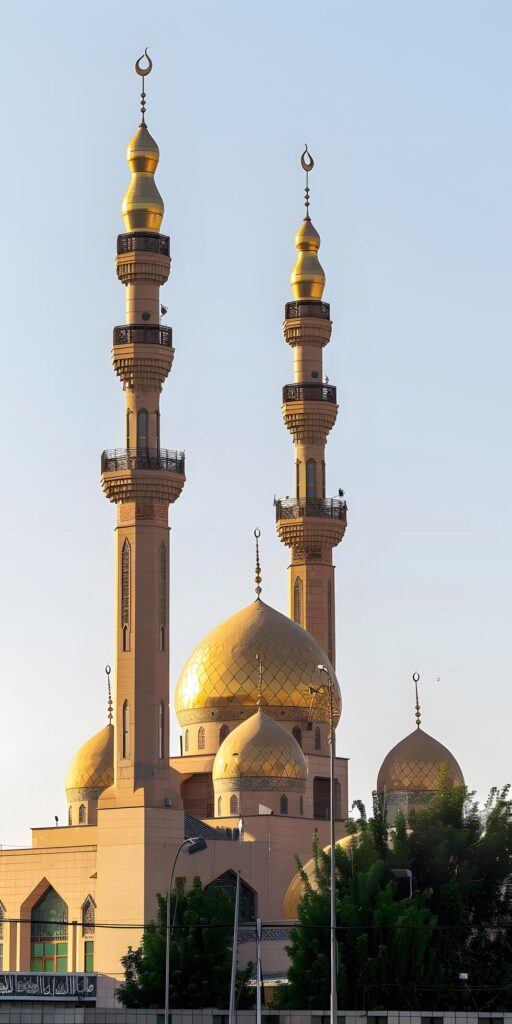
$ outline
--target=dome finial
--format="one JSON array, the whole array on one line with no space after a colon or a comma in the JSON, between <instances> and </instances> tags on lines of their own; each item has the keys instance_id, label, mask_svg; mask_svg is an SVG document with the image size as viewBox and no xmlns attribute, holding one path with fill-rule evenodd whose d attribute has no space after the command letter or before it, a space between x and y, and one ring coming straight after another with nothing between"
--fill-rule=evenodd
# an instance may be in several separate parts
<instances>
[{"instance_id":1,"label":"dome finial","mask_svg":"<svg viewBox=\"0 0 512 1024\"><path fill-rule=\"evenodd\" d=\"M256 589L257 600L259 600L262 589L260 585L262 581L261 572L261 568L259 558L259 539L261 535L261 532L259 528L254 529L254 536L256 540L256 556L255 577Z\"/></svg>"},{"instance_id":2,"label":"dome finial","mask_svg":"<svg viewBox=\"0 0 512 1024\"><path fill-rule=\"evenodd\" d=\"M421 716L419 700L418 693L418 683L420 679L420 676L418 672L414 672L412 678L415 685L416 705L415 704L416 711L415 716L417 728L420 728L421 720Z\"/></svg>"},{"instance_id":3,"label":"dome finial","mask_svg":"<svg viewBox=\"0 0 512 1024\"><path fill-rule=\"evenodd\" d=\"M107 664L105 667L105 672L107 677L108 699L108 710L107 714L109 725L112 725L113 713L113 705L111 693L111 686L110 681L111 667Z\"/></svg>"},{"instance_id":4,"label":"dome finial","mask_svg":"<svg viewBox=\"0 0 512 1024\"><path fill-rule=\"evenodd\" d=\"M147 52L147 47L144 52L135 63L135 70L138 75L142 77L141 108L142 119L141 124L145 124L146 96L144 85L144 79L152 70L153 63ZM141 62L145 57L149 65L143 69L141 66Z\"/></svg>"},{"instance_id":5,"label":"dome finial","mask_svg":"<svg viewBox=\"0 0 512 1024\"><path fill-rule=\"evenodd\" d=\"M309 172L314 168L314 160L309 152L307 144L305 144L305 148L300 158L302 167L306 174L305 199L306 219L310 220L309 213L310 200L309 198L310 194L309 183Z\"/></svg>"}]
</instances>

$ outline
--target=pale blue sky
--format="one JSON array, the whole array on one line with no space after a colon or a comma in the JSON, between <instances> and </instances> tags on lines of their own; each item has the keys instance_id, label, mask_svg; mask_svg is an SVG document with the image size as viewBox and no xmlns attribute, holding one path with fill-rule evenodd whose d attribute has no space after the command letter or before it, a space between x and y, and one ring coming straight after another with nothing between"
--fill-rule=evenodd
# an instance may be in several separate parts
<instances>
[{"instance_id":1,"label":"pale blue sky","mask_svg":"<svg viewBox=\"0 0 512 1024\"><path fill-rule=\"evenodd\" d=\"M1 164L3 332L1 672L0 843L28 843L28 827L65 819L64 773L75 748L106 722L103 665L113 661L113 510L98 486L100 450L122 444L123 396L110 364L111 330L124 319L124 292L114 273L115 238L123 228L119 206L129 178L124 149L137 124L139 90L132 63L147 44L156 66L148 82L148 123L161 148L158 183L167 207L163 230L171 234L173 273L162 294L175 335L176 361L162 398L162 442L187 452L187 485L172 513L172 686L192 646L215 624L253 598L253 526L261 526L264 599L286 611L288 558L275 533L272 500L292 488L293 448L280 414L280 387L292 379L291 354L280 333L296 230L302 217L302 178L297 159L306 140L317 162L311 179L313 219L322 237L321 256L334 323L333 341L326 352L326 371L341 396L340 416L327 448L328 490L346 489L350 528L336 554L338 669L345 703L338 745L350 759L350 797L368 799L386 750L414 726L412 671L422 673L423 727L451 747L478 793L510 779L511 670L510 283L512 272L511 3L486 0L311 2L117 2L13 3L2 7L3 158Z\"/></svg>"}]
</instances>

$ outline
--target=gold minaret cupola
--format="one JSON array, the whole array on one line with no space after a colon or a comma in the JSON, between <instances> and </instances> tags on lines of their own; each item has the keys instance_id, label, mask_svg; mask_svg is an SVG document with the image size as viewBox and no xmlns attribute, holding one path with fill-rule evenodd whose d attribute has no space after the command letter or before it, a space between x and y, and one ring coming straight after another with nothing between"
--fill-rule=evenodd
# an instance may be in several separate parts
<instances>
[{"instance_id":1,"label":"gold minaret cupola","mask_svg":"<svg viewBox=\"0 0 512 1024\"><path fill-rule=\"evenodd\" d=\"M305 216L294 240L298 254L290 279L294 299L285 306L284 336L293 351L294 381L283 388L282 409L285 424L292 436L295 449L294 497L276 500L276 524L279 537L291 549L291 563L289 567L289 616L309 631L322 646L334 666L335 660L335 608L333 550L345 534L347 515L343 491L339 489L337 498L326 497L326 471L325 450L327 437L336 420L338 409L336 388L323 374L323 350L330 340L332 327L329 304L323 301L325 274L319 260L320 236L309 215L310 199L309 174L315 165L306 145L300 162L306 175L305 198Z\"/></svg>"},{"instance_id":2,"label":"gold minaret cupola","mask_svg":"<svg viewBox=\"0 0 512 1024\"><path fill-rule=\"evenodd\" d=\"M122 383L125 401L123 447L105 451L102 456L102 484L104 493L117 507L116 546L116 645L114 721L114 784L117 797L128 801L135 790L161 805L169 795L169 538L168 509L182 491L185 479L184 454L161 447L160 393L172 366L174 353L172 329L160 321L166 310L160 303L160 287L167 281L171 265L169 236L159 233L165 208L153 177L159 161L159 150L145 122L146 103L145 80L153 65L146 51L134 66L142 81L141 122L128 147L127 157L132 177L121 207L126 231L117 238L117 276L126 289L125 323L114 328L112 355L114 369Z\"/></svg>"}]
</instances>

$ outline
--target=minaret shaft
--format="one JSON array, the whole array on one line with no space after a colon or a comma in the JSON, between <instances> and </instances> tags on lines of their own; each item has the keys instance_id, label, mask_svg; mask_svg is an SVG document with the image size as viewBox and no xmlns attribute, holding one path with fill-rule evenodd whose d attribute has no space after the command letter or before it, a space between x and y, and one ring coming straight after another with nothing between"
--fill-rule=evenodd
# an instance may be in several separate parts
<instances>
[{"instance_id":1,"label":"minaret shaft","mask_svg":"<svg viewBox=\"0 0 512 1024\"><path fill-rule=\"evenodd\" d=\"M276 524L279 537L291 550L291 563L289 567L289 616L312 634L326 652L333 665L336 657L334 568L332 558L333 548L342 540L346 526L346 505L342 495L334 499L326 498L326 465L325 452L327 437L337 418L336 389L323 375L323 349L330 339L332 326L329 305L321 300L326 277L318 260L320 237L307 214L295 238L299 255L291 277L295 301L286 304L284 335L293 352L293 384L283 387L283 419L292 436L295 449L294 497L276 501Z\"/></svg>"}]
</instances>

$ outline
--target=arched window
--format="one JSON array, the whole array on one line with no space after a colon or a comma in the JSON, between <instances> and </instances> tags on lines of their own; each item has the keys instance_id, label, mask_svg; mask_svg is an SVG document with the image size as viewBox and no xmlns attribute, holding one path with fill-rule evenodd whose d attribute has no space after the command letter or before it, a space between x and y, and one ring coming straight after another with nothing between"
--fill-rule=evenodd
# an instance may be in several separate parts
<instances>
[{"instance_id":1,"label":"arched window","mask_svg":"<svg viewBox=\"0 0 512 1024\"><path fill-rule=\"evenodd\" d=\"M292 734L295 739L299 745L300 747L302 743L302 738L301 731L300 727L295 726L292 730Z\"/></svg>"},{"instance_id":2,"label":"arched window","mask_svg":"<svg viewBox=\"0 0 512 1024\"><path fill-rule=\"evenodd\" d=\"M296 498L299 499L300 495L300 466L301 464L299 460L296 460Z\"/></svg>"},{"instance_id":3,"label":"arched window","mask_svg":"<svg viewBox=\"0 0 512 1024\"><path fill-rule=\"evenodd\" d=\"M322 497L325 498L326 492L326 466L325 461L322 461Z\"/></svg>"},{"instance_id":4,"label":"arched window","mask_svg":"<svg viewBox=\"0 0 512 1024\"><path fill-rule=\"evenodd\" d=\"M184 746L185 752L186 754L189 750L189 730L187 729L185 730L184 741Z\"/></svg>"},{"instance_id":5,"label":"arched window","mask_svg":"<svg viewBox=\"0 0 512 1024\"><path fill-rule=\"evenodd\" d=\"M229 733L229 727L227 724L223 724L220 729L219 734L219 745L222 743Z\"/></svg>"},{"instance_id":6,"label":"arched window","mask_svg":"<svg viewBox=\"0 0 512 1024\"><path fill-rule=\"evenodd\" d=\"M217 806L217 814L219 817L222 816L222 797L220 796L218 797Z\"/></svg>"},{"instance_id":7,"label":"arched window","mask_svg":"<svg viewBox=\"0 0 512 1024\"><path fill-rule=\"evenodd\" d=\"M165 755L164 752L165 730L165 710L163 701L161 701L159 709L159 758L163 759Z\"/></svg>"},{"instance_id":8,"label":"arched window","mask_svg":"<svg viewBox=\"0 0 512 1024\"><path fill-rule=\"evenodd\" d=\"M308 500L316 497L316 464L314 459L309 459L306 464L306 496Z\"/></svg>"},{"instance_id":9,"label":"arched window","mask_svg":"<svg viewBox=\"0 0 512 1024\"><path fill-rule=\"evenodd\" d=\"M86 808L84 804L81 804L79 807L78 820L80 825L86 824L87 817L86 816Z\"/></svg>"},{"instance_id":10,"label":"arched window","mask_svg":"<svg viewBox=\"0 0 512 1024\"><path fill-rule=\"evenodd\" d=\"M130 710L128 701L126 700L123 705L122 722L122 754L123 758L128 758L130 755Z\"/></svg>"},{"instance_id":11,"label":"arched window","mask_svg":"<svg viewBox=\"0 0 512 1024\"><path fill-rule=\"evenodd\" d=\"M127 449L131 449L131 418L132 414L129 409L126 414L126 445Z\"/></svg>"},{"instance_id":12,"label":"arched window","mask_svg":"<svg viewBox=\"0 0 512 1024\"><path fill-rule=\"evenodd\" d=\"M333 624L332 591L332 585L329 579L327 586L327 606L328 624L328 650L327 652L330 660L332 660L333 654Z\"/></svg>"},{"instance_id":13,"label":"arched window","mask_svg":"<svg viewBox=\"0 0 512 1024\"><path fill-rule=\"evenodd\" d=\"M72 826L72 807L73 806L69 805L68 810L68 826Z\"/></svg>"},{"instance_id":14,"label":"arched window","mask_svg":"<svg viewBox=\"0 0 512 1024\"><path fill-rule=\"evenodd\" d=\"M205 729L201 726L198 731L198 750L205 750Z\"/></svg>"},{"instance_id":15,"label":"arched window","mask_svg":"<svg viewBox=\"0 0 512 1024\"><path fill-rule=\"evenodd\" d=\"M230 815L237 815L239 812L239 803L237 794L232 794L230 798Z\"/></svg>"},{"instance_id":16,"label":"arched window","mask_svg":"<svg viewBox=\"0 0 512 1024\"><path fill-rule=\"evenodd\" d=\"M30 971L40 973L66 973L68 968L68 946L67 942L68 932L68 909L66 904L55 890L51 886L31 911L31 950Z\"/></svg>"},{"instance_id":17,"label":"arched window","mask_svg":"<svg viewBox=\"0 0 512 1024\"><path fill-rule=\"evenodd\" d=\"M84 902L82 909L82 931L83 937L89 937L94 935L95 929L95 912L96 906L92 897L88 896Z\"/></svg>"},{"instance_id":18,"label":"arched window","mask_svg":"<svg viewBox=\"0 0 512 1024\"><path fill-rule=\"evenodd\" d=\"M148 414L146 409L142 408L137 412L137 449L148 449Z\"/></svg>"},{"instance_id":19,"label":"arched window","mask_svg":"<svg viewBox=\"0 0 512 1024\"><path fill-rule=\"evenodd\" d=\"M288 813L288 799L286 795L282 795L280 799L280 814L285 815L289 814Z\"/></svg>"},{"instance_id":20,"label":"arched window","mask_svg":"<svg viewBox=\"0 0 512 1024\"><path fill-rule=\"evenodd\" d=\"M302 615L303 593L303 585L301 577L297 577L294 583L293 594L293 621L300 625L303 625Z\"/></svg>"},{"instance_id":21,"label":"arched window","mask_svg":"<svg viewBox=\"0 0 512 1024\"><path fill-rule=\"evenodd\" d=\"M304 812L304 799L302 795L300 795L299 804L299 810L300 816L303 816Z\"/></svg>"},{"instance_id":22,"label":"arched window","mask_svg":"<svg viewBox=\"0 0 512 1024\"><path fill-rule=\"evenodd\" d=\"M255 892L241 877L240 882L240 890L239 919L240 923L253 922L257 919L257 897ZM214 887L223 890L231 899L234 904L237 885L237 876L232 869L226 871L205 886L206 890Z\"/></svg>"},{"instance_id":23,"label":"arched window","mask_svg":"<svg viewBox=\"0 0 512 1024\"><path fill-rule=\"evenodd\" d=\"M315 751L317 751L321 750L321 732L319 727L318 725L315 729L315 733L314 744Z\"/></svg>"},{"instance_id":24,"label":"arched window","mask_svg":"<svg viewBox=\"0 0 512 1024\"><path fill-rule=\"evenodd\" d=\"M156 410L155 414L156 428L156 447L158 456L160 453L160 412Z\"/></svg>"},{"instance_id":25,"label":"arched window","mask_svg":"<svg viewBox=\"0 0 512 1024\"><path fill-rule=\"evenodd\" d=\"M130 592L131 562L131 548L127 537L123 544L121 558L121 619L123 650L125 652L129 651L130 603L131 599Z\"/></svg>"},{"instance_id":26,"label":"arched window","mask_svg":"<svg viewBox=\"0 0 512 1024\"><path fill-rule=\"evenodd\" d=\"M162 541L160 547L159 585L159 614L160 636L160 651L165 651L165 634L167 615L167 556L165 543Z\"/></svg>"}]
</instances>

